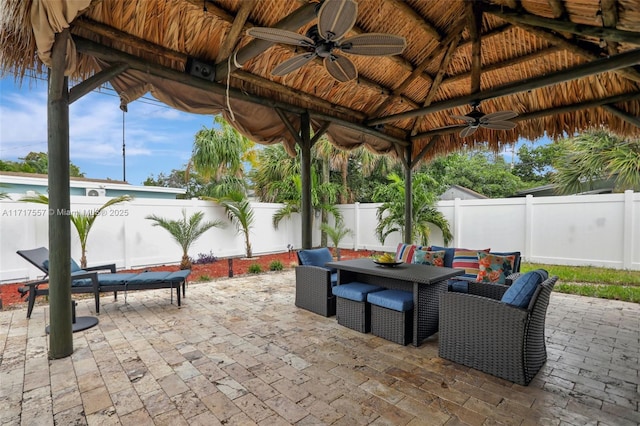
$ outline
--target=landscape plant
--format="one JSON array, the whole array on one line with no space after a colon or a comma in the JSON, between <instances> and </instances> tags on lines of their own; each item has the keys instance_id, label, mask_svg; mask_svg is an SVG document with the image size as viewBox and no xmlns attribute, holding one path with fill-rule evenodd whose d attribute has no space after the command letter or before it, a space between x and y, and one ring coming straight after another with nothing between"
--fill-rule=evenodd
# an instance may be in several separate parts
<instances>
[{"instance_id":1,"label":"landscape plant","mask_svg":"<svg viewBox=\"0 0 640 426\"><path fill-rule=\"evenodd\" d=\"M217 220L203 222L204 213L200 211L193 213L191 216L187 217L186 209L182 209L182 219L168 219L155 215L147 215L146 219L153 221L153 226L159 226L168 231L176 242L179 244L183 252L180 264L180 269L191 269L192 262L188 255L188 251L191 245L208 230L215 227L220 228L224 228L224 222Z\"/></svg>"},{"instance_id":2,"label":"landscape plant","mask_svg":"<svg viewBox=\"0 0 640 426\"><path fill-rule=\"evenodd\" d=\"M224 207L226 213L228 218L236 228L236 231L244 237L245 249L246 258L250 258L253 256L250 238L250 232L255 220L254 212L248 199L240 192L230 192L218 198L212 197L201 197L205 200L208 200L216 202Z\"/></svg>"},{"instance_id":3,"label":"landscape plant","mask_svg":"<svg viewBox=\"0 0 640 426\"><path fill-rule=\"evenodd\" d=\"M281 271L285 268L284 267L281 261L277 260L273 260L275 261L270 262L269 266L269 270L272 271Z\"/></svg>"},{"instance_id":4,"label":"landscape plant","mask_svg":"<svg viewBox=\"0 0 640 426\"><path fill-rule=\"evenodd\" d=\"M131 201L134 197L127 195L120 196L112 198L97 209L88 211L79 211L71 212L70 220L76 230L79 237L81 249L81 259L80 257L81 268L87 268L86 250L89 233L97 219L105 209L120 203ZM33 196L26 196L21 198L20 201L48 205L49 201L47 196L42 194L38 194Z\"/></svg>"},{"instance_id":5,"label":"landscape plant","mask_svg":"<svg viewBox=\"0 0 640 426\"><path fill-rule=\"evenodd\" d=\"M261 268L260 264L254 263L248 266L248 272L252 274L257 274L262 272L262 266Z\"/></svg>"},{"instance_id":6,"label":"landscape plant","mask_svg":"<svg viewBox=\"0 0 640 426\"><path fill-rule=\"evenodd\" d=\"M338 220L333 227L325 223L321 224L321 228L327 235L329 239L330 239L335 251L335 255L337 260L341 260L341 256L339 244L344 237L348 235L353 235L353 231L350 229L345 227L343 221Z\"/></svg>"}]
</instances>

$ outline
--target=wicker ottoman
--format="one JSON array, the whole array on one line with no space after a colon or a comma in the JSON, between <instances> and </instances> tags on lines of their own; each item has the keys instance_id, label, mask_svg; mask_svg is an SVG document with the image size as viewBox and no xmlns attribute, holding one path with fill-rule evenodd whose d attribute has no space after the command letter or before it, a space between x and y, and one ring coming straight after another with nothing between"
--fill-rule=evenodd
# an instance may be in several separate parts
<instances>
[{"instance_id":1,"label":"wicker ottoman","mask_svg":"<svg viewBox=\"0 0 640 426\"><path fill-rule=\"evenodd\" d=\"M368 294L384 290L384 288L369 284L357 282L346 283L332 288L333 293L336 297L336 317L338 324L363 333L370 333L371 325L371 310L370 305L367 301Z\"/></svg>"},{"instance_id":2,"label":"wicker ottoman","mask_svg":"<svg viewBox=\"0 0 640 426\"><path fill-rule=\"evenodd\" d=\"M406 345L413 339L413 295L410 291L394 290L386 290L368 294L367 299L371 306L371 333L377 336L402 345Z\"/></svg>"}]
</instances>

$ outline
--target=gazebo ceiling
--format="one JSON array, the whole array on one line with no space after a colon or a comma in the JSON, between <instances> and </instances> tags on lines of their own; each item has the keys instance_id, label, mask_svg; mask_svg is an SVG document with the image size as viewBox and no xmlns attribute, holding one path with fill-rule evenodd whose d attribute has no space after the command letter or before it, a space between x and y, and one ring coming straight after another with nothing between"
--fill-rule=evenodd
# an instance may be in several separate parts
<instances>
[{"instance_id":1,"label":"gazebo ceiling","mask_svg":"<svg viewBox=\"0 0 640 426\"><path fill-rule=\"evenodd\" d=\"M602 124L624 136L640 135L640 0L484 0L480 1L384 0L359 0L356 20L347 37L370 32L402 36L406 41L406 49L397 56L360 56L342 52L357 68L358 78L342 83L332 78L319 57L285 76L272 76L273 68L305 50L291 45L276 44L248 36L246 30L255 26L282 28L303 35L317 22L317 2L298 0L129 0L84 0L89 5L75 16L61 0L77 50L77 66L68 70L77 81L94 76L85 86L109 79L126 103L149 91L169 105L192 112L222 113L240 131L261 143L285 142L291 153L299 123L295 115L308 110L315 132L325 131L334 144L350 149L363 143L376 152L401 154L403 147L412 146L412 161L485 142L494 150L521 137L534 140L544 135L554 138ZM43 71L43 40L48 36L37 23L56 20L45 1L5 0L0 38L1 68L23 75L27 70ZM469 137L460 137L463 121L450 116L466 114L478 103L481 112L516 111L514 130L494 130L481 127ZM82 84L71 90L72 100L84 92ZM36 22L34 35L30 22Z\"/></svg>"}]
</instances>

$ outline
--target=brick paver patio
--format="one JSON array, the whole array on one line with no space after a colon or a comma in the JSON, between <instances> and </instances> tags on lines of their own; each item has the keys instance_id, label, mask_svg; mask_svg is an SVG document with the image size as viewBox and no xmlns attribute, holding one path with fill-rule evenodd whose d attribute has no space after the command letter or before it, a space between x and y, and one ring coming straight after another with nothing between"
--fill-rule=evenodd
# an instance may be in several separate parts
<instances>
[{"instance_id":1,"label":"brick paver patio","mask_svg":"<svg viewBox=\"0 0 640 426\"><path fill-rule=\"evenodd\" d=\"M127 305L103 294L99 326L74 334L74 353L70 358L47 360L47 305L37 306L31 320L25 319L26 309L0 312L0 423L13 425L84 424L251 425L323 424L340 425L434 425L442 424L579 425L589 424L639 425L640 305L553 293L547 318L548 362L528 387L522 387L438 358L438 338L434 336L418 348L390 343L374 336L361 334L339 326L333 318L324 318L294 307L294 275L292 270L189 285L182 309L170 304L167 290L130 292ZM78 315L92 315L92 299L78 301Z\"/></svg>"}]
</instances>

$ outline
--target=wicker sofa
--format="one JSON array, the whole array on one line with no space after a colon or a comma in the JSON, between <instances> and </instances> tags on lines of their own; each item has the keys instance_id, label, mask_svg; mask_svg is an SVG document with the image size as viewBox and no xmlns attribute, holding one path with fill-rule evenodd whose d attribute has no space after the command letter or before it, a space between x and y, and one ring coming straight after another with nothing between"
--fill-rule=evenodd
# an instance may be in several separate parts
<instances>
[{"instance_id":1,"label":"wicker sofa","mask_svg":"<svg viewBox=\"0 0 640 426\"><path fill-rule=\"evenodd\" d=\"M452 361L487 373L521 385L528 385L546 361L547 357L545 341L545 319L550 295L558 277L539 278L536 284L530 287L532 294L529 299L524 298L514 304L505 302L508 286L470 282L468 288L468 293L446 292L440 295L439 328L439 356ZM516 280L511 289L514 290L520 283Z\"/></svg>"}]
</instances>

